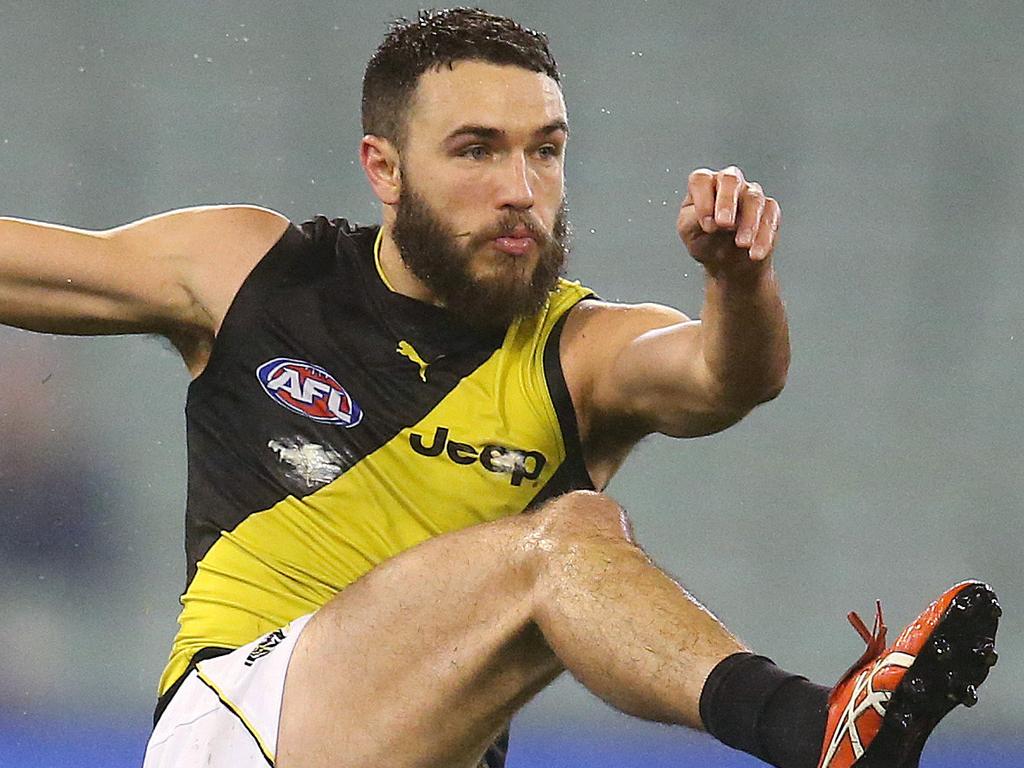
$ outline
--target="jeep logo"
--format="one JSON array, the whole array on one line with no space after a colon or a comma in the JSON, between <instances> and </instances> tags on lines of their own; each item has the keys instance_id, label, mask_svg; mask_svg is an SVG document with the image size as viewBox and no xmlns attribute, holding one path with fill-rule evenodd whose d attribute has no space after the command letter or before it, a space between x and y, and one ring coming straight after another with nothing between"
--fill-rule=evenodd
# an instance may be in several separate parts
<instances>
[{"instance_id":1,"label":"jeep logo","mask_svg":"<svg viewBox=\"0 0 1024 768\"><path fill-rule=\"evenodd\" d=\"M536 480L540 475L547 461L545 456L537 451L526 451L493 444L488 444L479 449L469 444L449 439L449 428L438 426L430 445L425 445L423 435L412 433L409 438L412 449L418 454L429 457L436 457L445 452L452 462L461 465L469 465L478 461L486 470L496 473L506 473L511 475L511 486L520 486L524 480Z\"/></svg>"}]
</instances>

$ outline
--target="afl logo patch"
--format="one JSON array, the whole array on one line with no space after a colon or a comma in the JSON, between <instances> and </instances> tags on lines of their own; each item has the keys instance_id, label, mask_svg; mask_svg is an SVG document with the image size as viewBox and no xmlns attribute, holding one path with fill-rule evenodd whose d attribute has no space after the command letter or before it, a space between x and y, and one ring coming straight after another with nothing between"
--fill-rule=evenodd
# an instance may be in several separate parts
<instances>
[{"instance_id":1,"label":"afl logo patch","mask_svg":"<svg viewBox=\"0 0 1024 768\"><path fill-rule=\"evenodd\" d=\"M360 408L336 379L323 368L304 361L286 358L276 358L261 365L256 371L256 375L265 392L280 405L318 422L336 424L352 427L360 423L363 414Z\"/></svg>"}]
</instances>

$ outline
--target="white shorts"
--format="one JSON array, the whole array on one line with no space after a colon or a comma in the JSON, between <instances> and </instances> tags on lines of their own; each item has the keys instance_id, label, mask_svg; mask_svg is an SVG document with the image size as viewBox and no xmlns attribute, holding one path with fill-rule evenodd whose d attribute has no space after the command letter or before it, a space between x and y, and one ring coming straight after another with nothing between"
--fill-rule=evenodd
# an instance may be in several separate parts
<instances>
[{"instance_id":1,"label":"white shorts","mask_svg":"<svg viewBox=\"0 0 1024 768\"><path fill-rule=\"evenodd\" d=\"M160 717L148 742L143 768L194 768L199 765L214 768L263 768L274 765L285 678L290 658L300 633L313 614L309 614L295 620L285 627L260 638L225 655L199 662L187 676Z\"/></svg>"}]
</instances>

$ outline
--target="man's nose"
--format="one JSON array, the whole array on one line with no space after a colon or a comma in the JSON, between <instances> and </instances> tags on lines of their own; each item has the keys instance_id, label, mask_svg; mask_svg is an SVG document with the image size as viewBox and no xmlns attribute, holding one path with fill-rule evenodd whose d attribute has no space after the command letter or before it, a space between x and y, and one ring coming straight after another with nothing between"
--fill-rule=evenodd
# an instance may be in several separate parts
<instances>
[{"instance_id":1,"label":"man's nose","mask_svg":"<svg viewBox=\"0 0 1024 768\"><path fill-rule=\"evenodd\" d=\"M497 205L501 208L509 207L521 210L529 210L534 204L534 195L531 170L525 154L513 153L501 169L500 175Z\"/></svg>"}]
</instances>

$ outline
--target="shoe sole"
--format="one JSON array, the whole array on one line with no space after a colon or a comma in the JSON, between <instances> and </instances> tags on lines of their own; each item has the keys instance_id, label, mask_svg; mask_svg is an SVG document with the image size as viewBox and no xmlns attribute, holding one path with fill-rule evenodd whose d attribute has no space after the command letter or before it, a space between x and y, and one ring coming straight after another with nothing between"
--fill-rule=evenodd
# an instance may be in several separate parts
<instances>
[{"instance_id":1,"label":"shoe sole","mask_svg":"<svg viewBox=\"0 0 1024 768\"><path fill-rule=\"evenodd\" d=\"M880 730L864 754L855 764L856 768L918 768L920 755L926 740L939 721L959 703L969 707L978 702L977 688L985 679L997 660L994 641L998 620L1002 612L995 593L984 584L974 583L964 587L953 599L891 697Z\"/></svg>"}]
</instances>

